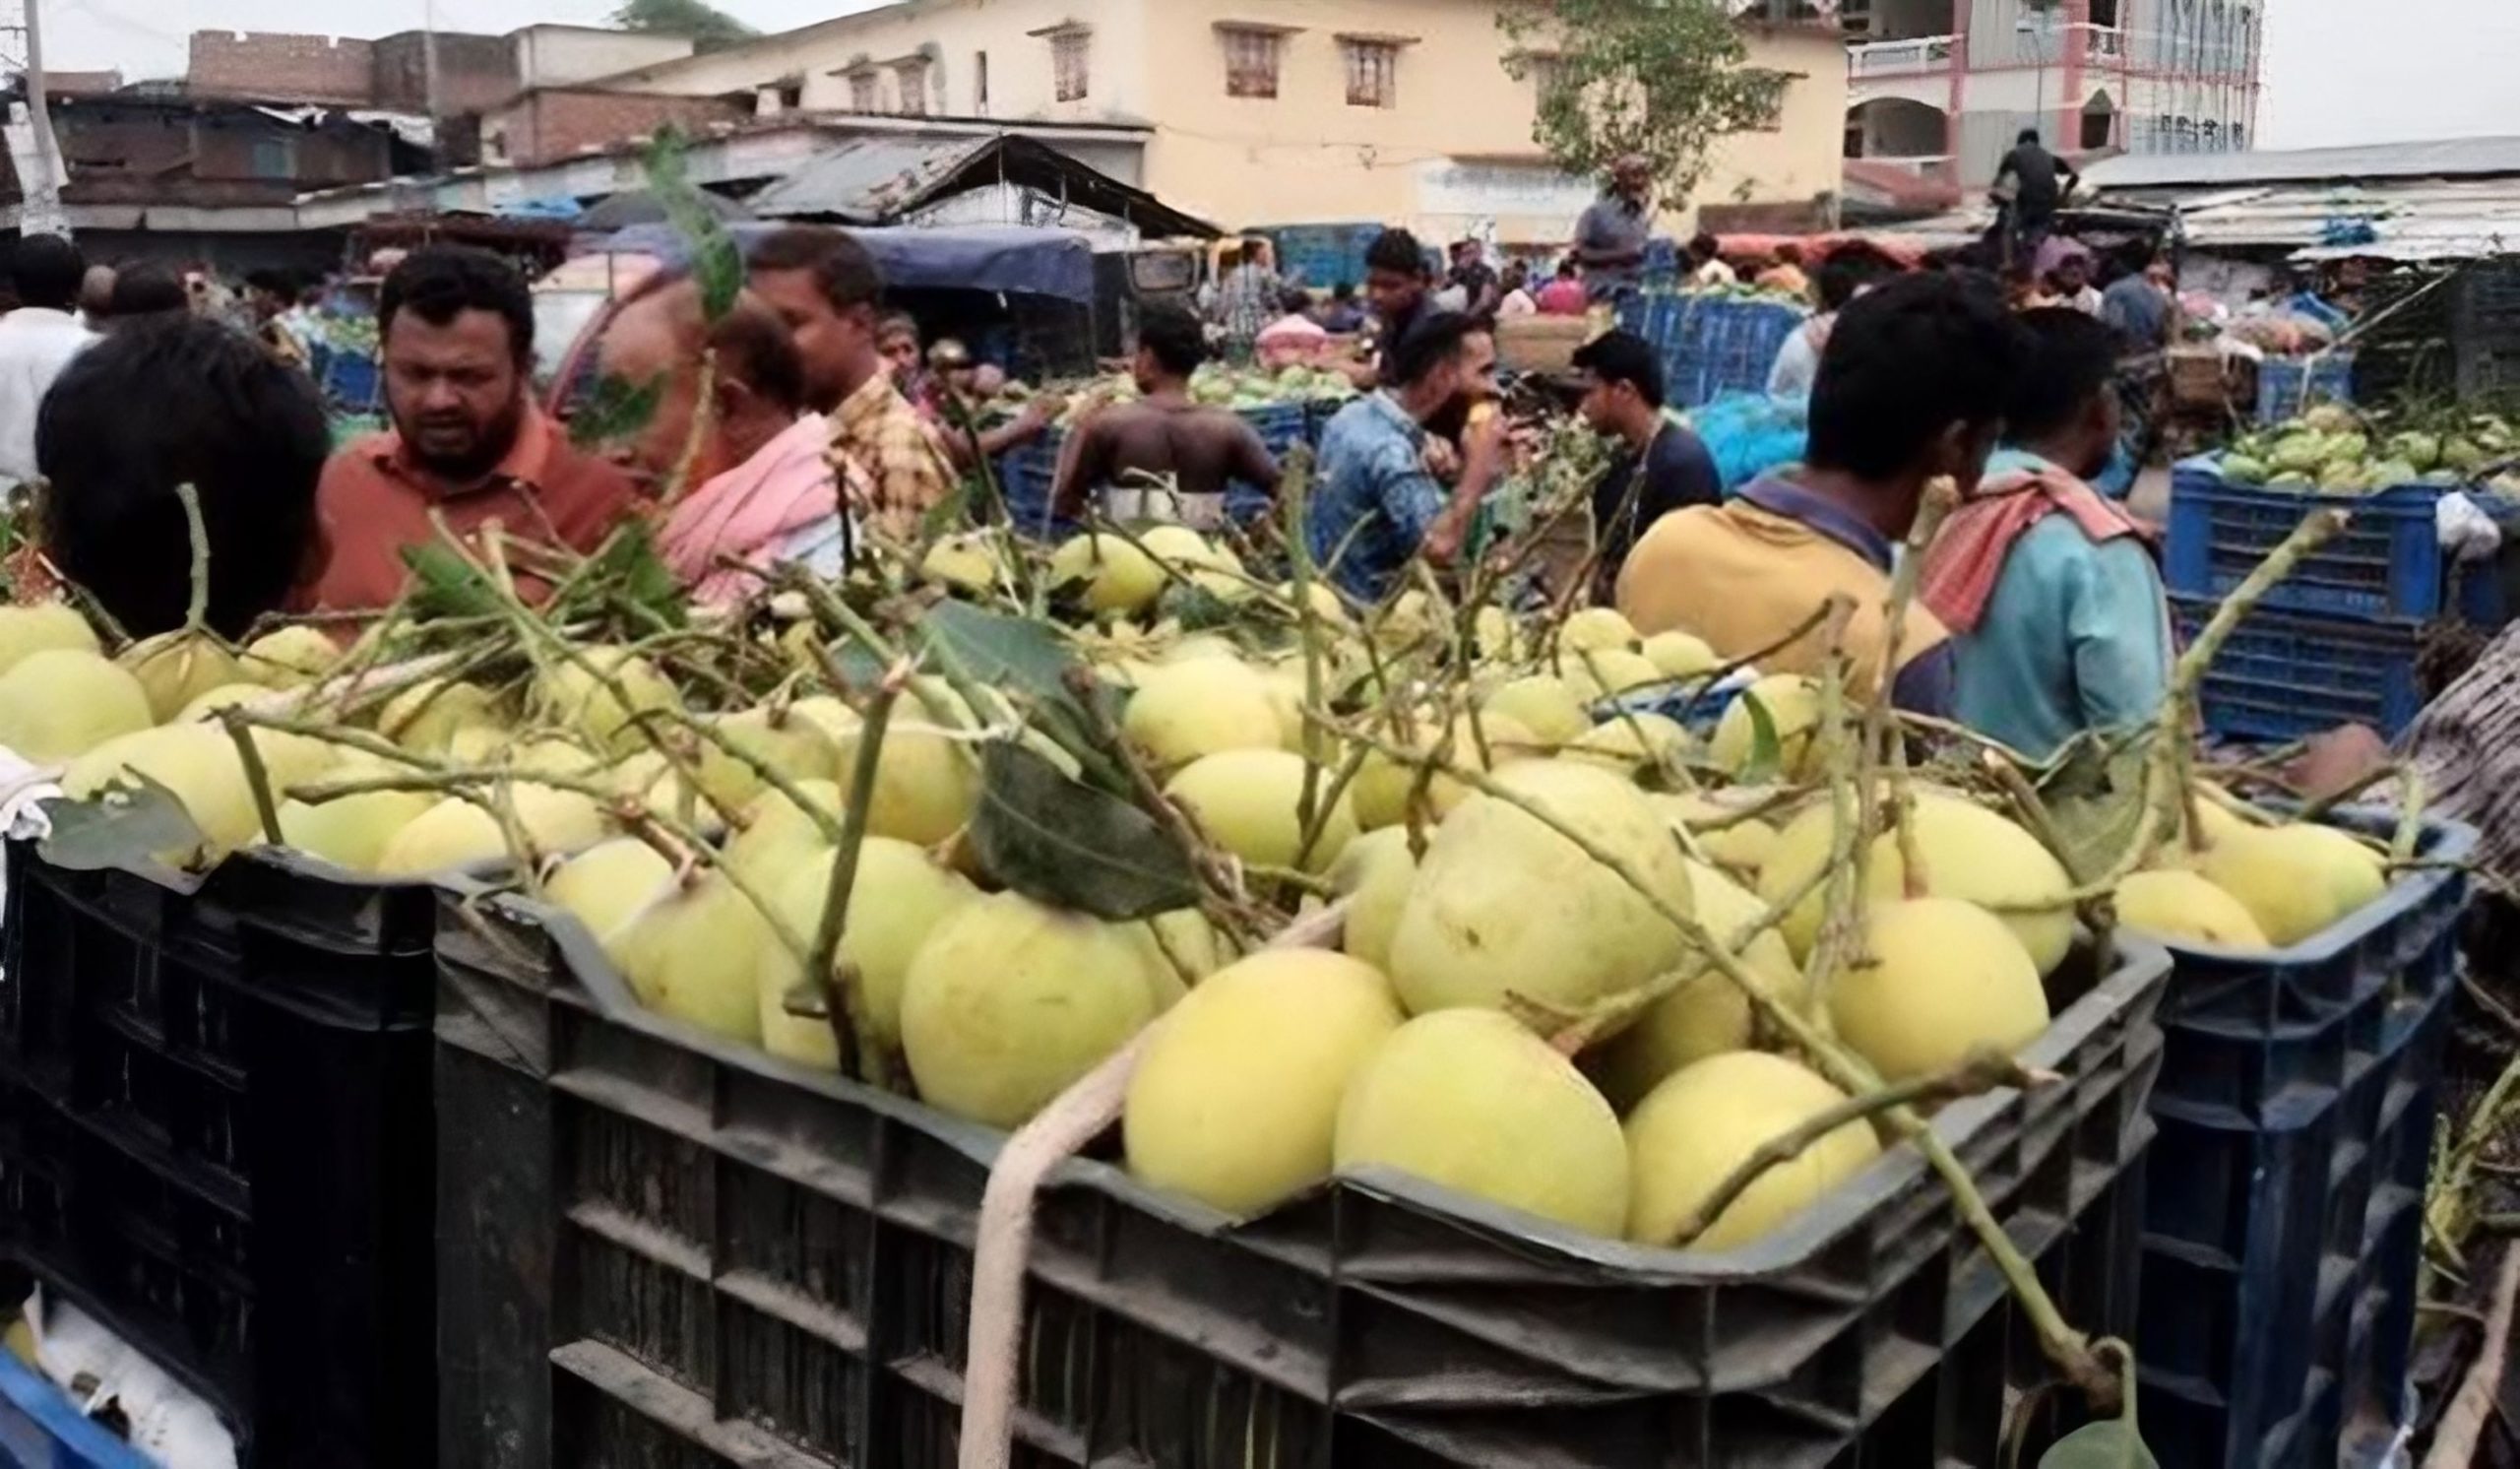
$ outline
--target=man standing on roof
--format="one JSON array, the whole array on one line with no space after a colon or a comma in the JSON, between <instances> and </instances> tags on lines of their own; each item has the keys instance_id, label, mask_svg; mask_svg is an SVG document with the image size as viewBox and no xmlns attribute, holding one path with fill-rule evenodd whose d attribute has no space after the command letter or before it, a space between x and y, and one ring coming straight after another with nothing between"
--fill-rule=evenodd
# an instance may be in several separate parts
<instances>
[{"instance_id":1,"label":"man standing on roof","mask_svg":"<svg viewBox=\"0 0 2520 1469\"><path fill-rule=\"evenodd\" d=\"M944 448L898 387L880 346L878 315L883 286L880 272L864 245L841 229L794 225L765 237L752 253L750 287L787 324L805 368L807 407L831 416L832 449L850 507L863 515L876 535L904 543L915 536L922 517L951 494L956 481Z\"/></svg>"},{"instance_id":2,"label":"man standing on roof","mask_svg":"<svg viewBox=\"0 0 2520 1469\"><path fill-rule=\"evenodd\" d=\"M1101 491L1113 520L1173 520L1204 530L1224 526L1228 483L1253 483L1274 497L1280 471L1250 423L1229 410L1199 404L1189 394L1189 380L1207 357L1201 322L1185 309L1158 303L1147 308L1139 323L1139 348L1131 368L1142 398L1092 414L1066 443L1051 494L1055 516L1079 516L1090 497Z\"/></svg>"},{"instance_id":3,"label":"man standing on roof","mask_svg":"<svg viewBox=\"0 0 2520 1469\"><path fill-rule=\"evenodd\" d=\"M1618 159L1612 166L1610 187L1583 213L1576 225L1572 256L1583 268L1588 297L1595 302L1610 301L1641 287L1646 247L1652 231L1652 164L1640 155L1629 154Z\"/></svg>"},{"instance_id":4,"label":"man standing on roof","mask_svg":"<svg viewBox=\"0 0 2520 1469\"><path fill-rule=\"evenodd\" d=\"M2056 208L2082 181L2071 164L2045 150L2037 128L2025 128L2018 135L2016 146L2001 159L1994 183L1998 191L2011 179L2013 225L2007 259L2028 262L2036 260L2041 246L2052 230Z\"/></svg>"}]
</instances>

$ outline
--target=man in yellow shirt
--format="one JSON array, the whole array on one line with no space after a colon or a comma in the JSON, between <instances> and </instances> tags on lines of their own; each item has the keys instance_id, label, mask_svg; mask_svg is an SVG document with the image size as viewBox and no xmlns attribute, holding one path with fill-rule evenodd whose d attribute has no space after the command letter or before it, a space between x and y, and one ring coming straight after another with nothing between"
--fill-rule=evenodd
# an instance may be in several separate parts
<instances>
[{"instance_id":1,"label":"man in yellow shirt","mask_svg":"<svg viewBox=\"0 0 2520 1469\"><path fill-rule=\"evenodd\" d=\"M1800 629L1833 594L1846 594L1858 609L1845 638L1854 694L1867 700L1879 692L1894 550L1911 530L1928 480L1950 475L1965 496L1981 479L1999 430L2007 386L2026 350L2019 325L1991 292L1945 274L1920 274L1889 282L1847 306L1824 351L1809 409L1806 464L1761 478L1725 505L1688 508L1663 517L1641 539L1617 580L1616 606L1643 634L1677 628L1696 633L1727 659L1755 658L1762 671L1819 673L1829 653L1821 629ZM1920 603L1909 607L1889 693L1896 703L1915 712L1947 715L1952 699L1952 652L1947 632Z\"/></svg>"}]
</instances>

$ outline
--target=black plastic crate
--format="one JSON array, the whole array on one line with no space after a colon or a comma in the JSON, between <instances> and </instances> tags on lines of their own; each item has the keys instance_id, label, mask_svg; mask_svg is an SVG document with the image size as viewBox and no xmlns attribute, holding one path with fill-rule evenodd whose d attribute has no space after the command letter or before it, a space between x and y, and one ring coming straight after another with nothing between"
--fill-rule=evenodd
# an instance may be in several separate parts
<instances>
[{"instance_id":1,"label":"black plastic crate","mask_svg":"<svg viewBox=\"0 0 2520 1469\"><path fill-rule=\"evenodd\" d=\"M2439 821L2426 823L2418 854L2437 865L2409 871L2384 898L2310 940L2271 956L2173 947L2174 979L2162 1011L2167 1060L2152 1106L2162 1133L2149 1162L2142 1324L2146 1437L2167 1469L2335 1463L2344 1425L2358 1420L2396 1423L2407 1378L2420 1259L2421 1212L2457 975L2457 935L2469 889L2460 864L2474 852L2473 830ZM2336 818L2377 832L2387 818L2368 813Z\"/></svg>"},{"instance_id":2,"label":"black plastic crate","mask_svg":"<svg viewBox=\"0 0 2520 1469\"><path fill-rule=\"evenodd\" d=\"M1780 1233L1738 1252L1655 1251L1578 1235L1388 1174L1346 1180L1245 1225L1137 1185L1109 1162L1081 1158L1056 1171L1039 1200L1018 1386L1020 1463L1182 1465L1299 1464L1640 1464L1628 1425L1657 1444L1655 1464L1845 1462L1937 1445L1950 1461L1992 1465L2008 1369L2033 1376L1993 1268L1918 1154L1901 1148ZM945 1465L958 1419L976 1215L999 1133L705 1036L640 1009L576 923L499 898L440 925L441 1463L451 1469L588 1469L597 1464ZM2058 1021L2026 1057L2070 1079L2027 1097L2009 1093L1953 1104L1935 1119L2020 1245L2070 1284L2079 1325L2119 1334L2134 1329L2135 1213L2091 1245L2093 1222L2138 1207L2166 956L2135 941L2106 977L2079 960L2055 981Z\"/></svg>"},{"instance_id":3,"label":"black plastic crate","mask_svg":"<svg viewBox=\"0 0 2520 1469\"><path fill-rule=\"evenodd\" d=\"M430 1237L432 899L425 887L361 882L286 854L240 854L198 881L163 871L61 869L18 843L10 847L4 986L0 986L0 1183L10 1210L0 1248L214 1404L237 1435L250 1469L422 1465L432 1461L433 1243Z\"/></svg>"}]
</instances>

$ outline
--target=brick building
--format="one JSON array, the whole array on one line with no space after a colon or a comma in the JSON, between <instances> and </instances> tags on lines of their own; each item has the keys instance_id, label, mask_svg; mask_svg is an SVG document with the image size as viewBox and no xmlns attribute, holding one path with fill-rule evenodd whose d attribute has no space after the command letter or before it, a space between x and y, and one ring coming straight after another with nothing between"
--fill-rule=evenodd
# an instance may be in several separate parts
<instances>
[{"instance_id":1,"label":"brick building","mask_svg":"<svg viewBox=\"0 0 2520 1469\"><path fill-rule=\"evenodd\" d=\"M196 32L190 37L186 92L196 96L338 106L451 116L487 111L534 88L570 86L614 72L685 57L693 50L689 37L538 24L500 35L438 32L434 35L437 97L433 108L429 91L431 34L406 31L371 40L275 32Z\"/></svg>"},{"instance_id":2,"label":"brick building","mask_svg":"<svg viewBox=\"0 0 2520 1469\"><path fill-rule=\"evenodd\" d=\"M295 34L200 31L189 36L187 87L192 96L364 107L372 104L375 92L374 44L362 39Z\"/></svg>"},{"instance_id":3,"label":"brick building","mask_svg":"<svg viewBox=\"0 0 2520 1469\"><path fill-rule=\"evenodd\" d=\"M605 149L653 133L669 123L693 133L713 123L736 121L752 115L750 106L728 98L627 94L595 89L544 88L523 94L480 117L479 149L482 161L532 167Z\"/></svg>"}]
</instances>

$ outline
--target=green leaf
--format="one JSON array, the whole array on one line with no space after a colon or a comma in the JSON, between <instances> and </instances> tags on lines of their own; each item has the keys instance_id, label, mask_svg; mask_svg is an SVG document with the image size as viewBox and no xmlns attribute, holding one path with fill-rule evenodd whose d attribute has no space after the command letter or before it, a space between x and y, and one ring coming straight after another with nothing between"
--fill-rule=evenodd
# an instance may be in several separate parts
<instances>
[{"instance_id":1,"label":"green leaf","mask_svg":"<svg viewBox=\"0 0 2520 1469\"><path fill-rule=\"evenodd\" d=\"M645 162L649 188L690 249L689 274L700 289L704 315L713 323L730 310L745 282L741 252L728 229L688 177L686 144L679 131L669 126L658 134Z\"/></svg>"},{"instance_id":2,"label":"green leaf","mask_svg":"<svg viewBox=\"0 0 2520 1469\"><path fill-rule=\"evenodd\" d=\"M2085 736L2070 743L2039 783L2040 796L2057 835L2070 875L2079 883L2110 870L2137 836L2143 818L2149 739L2128 739L2109 745Z\"/></svg>"},{"instance_id":3,"label":"green leaf","mask_svg":"<svg viewBox=\"0 0 2520 1469\"><path fill-rule=\"evenodd\" d=\"M666 374L656 374L643 383L633 383L619 375L606 373L598 378L588 399L573 412L569 425L572 444L584 450L631 439L652 422L661 404L666 381Z\"/></svg>"},{"instance_id":4,"label":"green leaf","mask_svg":"<svg viewBox=\"0 0 2520 1469\"><path fill-rule=\"evenodd\" d=\"M119 782L89 800L54 800L45 806L52 832L39 845L40 858L56 866L76 870L133 867L162 862L162 855L188 851L201 845L204 836L179 799L166 787L136 771L126 773Z\"/></svg>"},{"instance_id":5,"label":"green leaf","mask_svg":"<svg viewBox=\"0 0 2520 1469\"><path fill-rule=\"evenodd\" d=\"M2132 1426L2120 1420L2109 1420L2087 1425L2055 1442L2039 1460L2039 1469L2159 1469L2158 1462Z\"/></svg>"},{"instance_id":6,"label":"green leaf","mask_svg":"<svg viewBox=\"0 0 2520 1469\"><path fill-rule=\"evenodd\" d=\"M1067 683L1070 672L1081 666L1071 651L1041 622L990 611L964 603L948 602L937 605L918 625L918 634L927 645L952 658L972 679L1029 697L1036 704L1077 709L1077 696Z\"/></svg>"},{"instance_id":7,"label":"green leaf","mask_svg":"<svg viewBox=\"0 0 2520 1469\"><path fill-rule=\"evenodd\" d=\"M1756 694L1744 691L1738 698L1746 709L1752 728L1752 742L1748 757L1735 782L1744 786L1762 785L1776 780L1782 767L1783 754L1781 742L1772 713Z\"/></svg>"},{"instance_id":8,"label":"green leaf","mask_svg":"<svg viewBox=\"0 0 2520 1469\"><path fill-rule=\"evenodd\" d=\"M439 617L497 615L505 606L483 571L442 542L430 541L402 546L400 554L415 578L410 612L415 621Z\"/></svg>"},{"instance_id":9,"label":"green leaf","mask_svg":"<svg viewBox=\"0 0 2520 1469\"><path fill-rule=\"evenodd\" d=\"M632 519L608 538L577 581L566 607L551 608L545 616L564 622L582 608L605 607L616 596L643 608L667 625L679 628L687 623L687 606L683 587L657 549L652 526L645 519Z\"/></svg>"},{"instance_id":10,"label":"green leaf","mask_svg":"<svg viewBox=\"0 0 2520 1469\"><path fill-rule=\"evenodd\" d=\"M970 835L982 869L997 883L1040 902L1116 922L1135 921L1198 903L1201 894L1189 854L1146 812L1122 799L1074 781L1041 755L1007 740L990 743L983 754L981 798Z\"/></svg>"}]
</instances>

